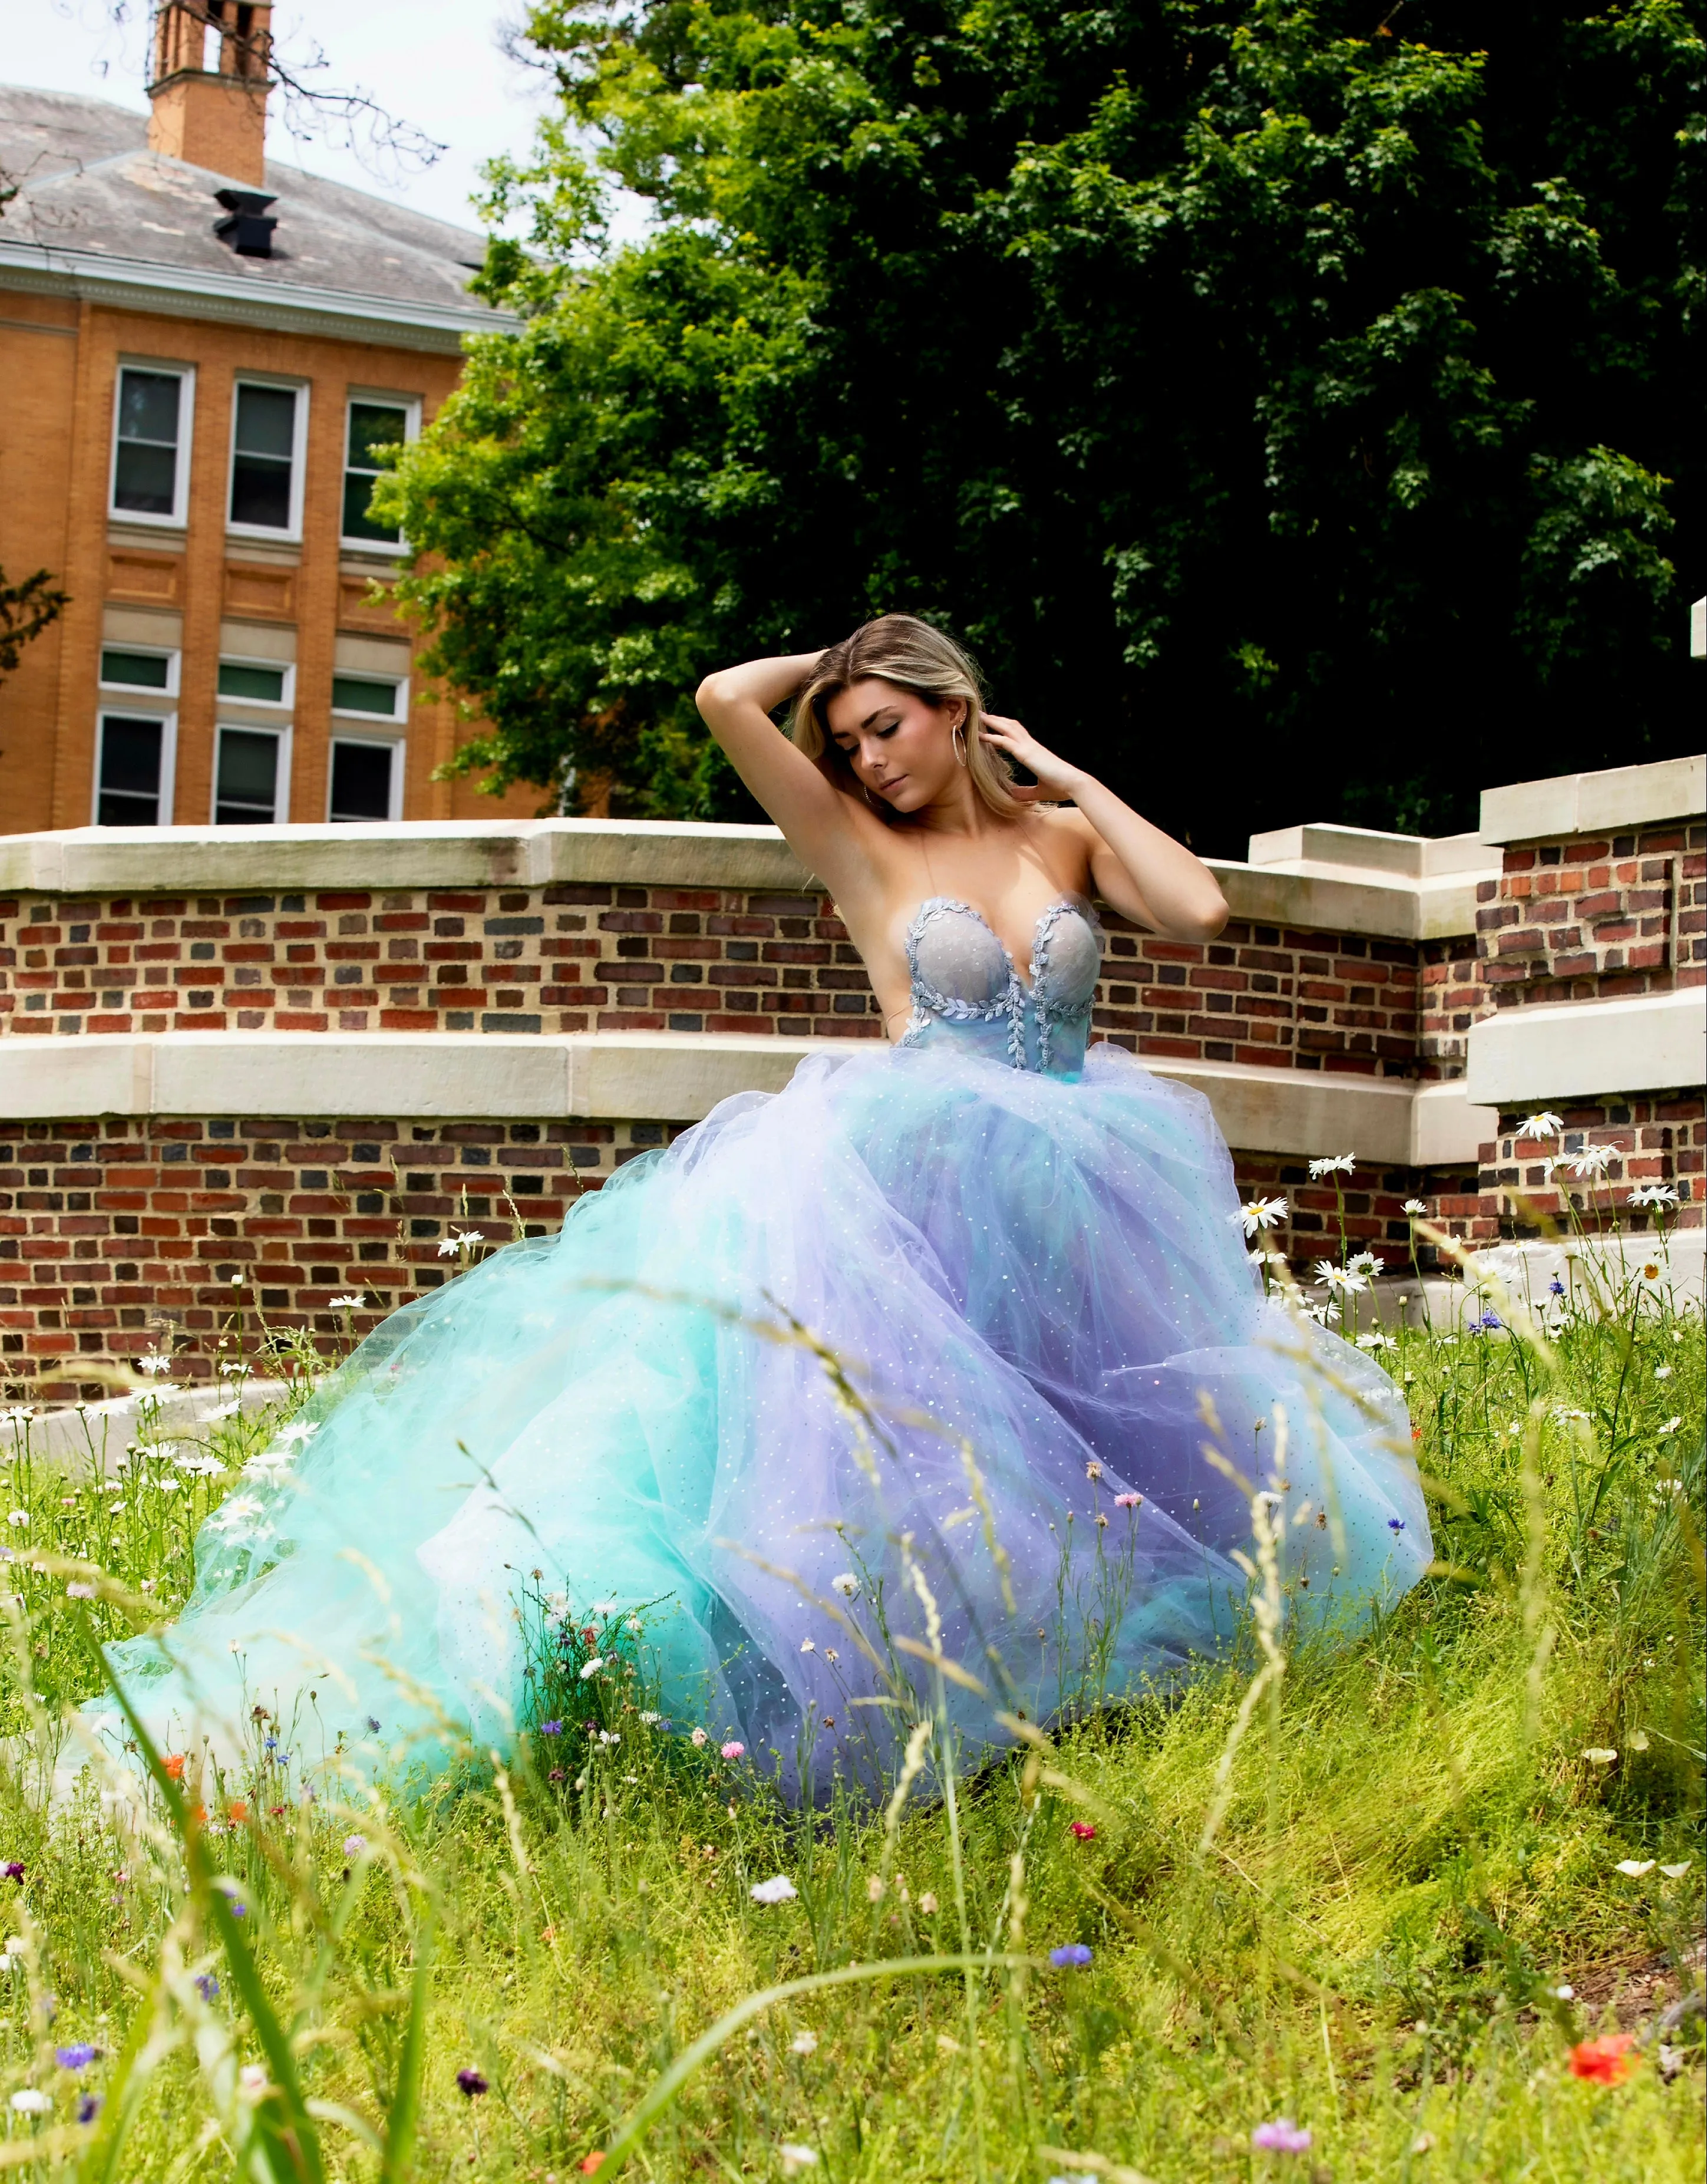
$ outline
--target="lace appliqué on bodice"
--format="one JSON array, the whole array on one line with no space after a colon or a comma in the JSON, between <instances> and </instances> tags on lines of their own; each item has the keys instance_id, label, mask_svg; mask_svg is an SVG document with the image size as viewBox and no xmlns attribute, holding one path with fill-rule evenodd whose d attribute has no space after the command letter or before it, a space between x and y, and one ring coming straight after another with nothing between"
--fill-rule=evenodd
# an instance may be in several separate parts
<instances>
[{"instance_id":1,"label":"lace appliqu\u00e9 on bodice","mask_svg":"<svg viewBox=\"0 0 1707 2184\"><path fill-rule=\"evenodd\" d=\"M1103 935L1093 908L1083 898L1063 897L1044 909L1033 932L1029 989L1020 978L1006 947L983 916L969 904L948 897L932 897L921 903L905 935L914 1011L899 1046L919 1045L933 1022L970 1026L1006 1022L1005 1058L1013 1068L1050 1071L1052 1035L1059 1030L1087 1026L1101 961ZM1035 1040L1027 1042L1028 1021Z\"/></svg>"}]
</instances>

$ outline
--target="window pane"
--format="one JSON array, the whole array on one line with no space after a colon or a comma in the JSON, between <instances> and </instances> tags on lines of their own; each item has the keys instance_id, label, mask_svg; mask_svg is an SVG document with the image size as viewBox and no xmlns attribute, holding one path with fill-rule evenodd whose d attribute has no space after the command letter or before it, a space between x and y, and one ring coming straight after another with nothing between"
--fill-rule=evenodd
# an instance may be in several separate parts
<instances>
[{"instance_id":1,"label":"window pane","mask_svg":"<svg viewBox=\"0 0 1707 2184\"><path fill-rule=\"evenodd\" d=\"M374 450L404 441L408 414L401 408L353 402L349 410L348 461L350 467L373 471L386 466Z\"/></svg>"},{"instance_id":2,"label":"window pane","mask_svg":"<svg viewBox=\"0 0 1707 2184\"><path fill-rule=\"evenodd\" d=\"M153 825L159 821L159 794L164 727L159 720L127 719L108 716L102 723L101 763L97 803L98 825Z\"/></svg>"},{"instance_id":3,"label":"window pane","mask_svg":"<svg viewBox=\"0 0 1707 2184\"><path fill-rule=\"evenodd\" d=\"M240 384L236 395L237 408L235 445L242 453L267 455L289 460L293 451L297 393L292 390Z\"/></svg>"},{"instance_id":4,"label":"window pane","mask_svg":"<svg viewBox=\"0 0 1707 2184\"><path fill-rule=\"evenodd\" d=\"M389 718L396 717L397 683L388 681L378 681L334 675L332 688L332 705L335 710L362 713Z\"/></svg>"},{"instance_id":5,"label":"window pane","mask_svg":"<svg viewBox=\"0 0 1707 2184\"><path fill-rule=\"evenodd\" d=\"M175 448L177 444L181 382L176 376L125 369L121 375L118 428L120 439L142 439Z\"/></svg>"},{"instance_id":6,"label":"window pane","mask_svg":"<svg viewBox=\"0 0 1707 2184\"><path fill-rule=\"evenodd\" d=\"M389 820L392 750L391 746L333 741L331 757L331 820L336 822Z\"/></svg>"},{"instance_id":7,"label":"window pane","mask_svg":"<svg viewBox=\"0 0 1707 2184\"><path fill-rule=\"evenodd\" d=\"M233 464L231 519L233 522L288 530L291 513L291 465L239 454Z\"/></svg>"},{"instance_id":8,"label":"window pane","mask_svg":"<svg viewBox=\"0 0 1707 2184\"><path fill-rule=\"evenodd\" d=\"M163 690L169 688L169 661L166 657L109 648L103 650L101 660L101 682Z\"/></svg>"},{"instance_id":9,"label":"window pane","mask_svg":"<svg viewBox=\"0 0 1707 2184\"><path fill-rule=\"evenodd\" d=\"M271 822L275 811L278 738L267 733L223 729L220 733L215 824Z\"/></svg>"},{"instance_id":10,"label":"window pane","mask_svg":"<svg viewBox=\"0 0 1707 2184\"><path fill-rule=\"evenodd\" d=\"M368 539L395 543L401 539L398 526L381 524L371 518L368 512L374 484L374 473L353 470L345 475L342 521L342 537L353 539Z\"/></svg>"},{"instance_id":11,"label":"window pane","mask_svg":"<svg viewBox=\"0 0 1707 2184\"><path fill-rule=\"evenodd\" d=\"M286 672L283 669L222 661L218 668L217 688L219 694L230 698L244 699L259 703L283 703Z\"/></svg>"},{"instance_id":12,"label":"window pane","mask_svg":"<svg viewBox=\"0 0 1707 2184\"><path fill-rule=\"evenodd\" d=\"M230 518L232 522L284 530L290 528L293 444L297 396L292 390L239 384L236 392L236 413Z\"/></svg>"},{"instance_id":13,"label":"window pane","mask_svg":"<svg viewBox=\"0 0 1707 2184\"><path fill-rule=\"evenodd\" d=\"M170 515L175 512L176 455L174 448L121 440L117 451L114 472L114 504L118 510Z\"/></svg>"}]
</instances>

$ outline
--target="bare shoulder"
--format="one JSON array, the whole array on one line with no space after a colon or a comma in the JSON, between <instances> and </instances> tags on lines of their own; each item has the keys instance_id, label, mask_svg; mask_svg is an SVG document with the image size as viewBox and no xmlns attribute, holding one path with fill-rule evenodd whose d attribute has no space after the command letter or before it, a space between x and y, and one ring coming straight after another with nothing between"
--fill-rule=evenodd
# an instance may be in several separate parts
<instances>
[{"instance_id":1,"label":"bare shoulder","mask_svg":"<svg viewBox=\"0 0 1707 2184\"><path fill-rule=\"evenodd\" d=\"M1025 816L1027 825L1037 830L1033 837L1064 881L1069 880L1080 892L1089 892L1092 858L1096 850L1104 846L1102 837L1078 810L1071 805L1040 805L1031 807Z\"/></svg>"},{"instance_id":2,"label":"bare shoulder","mask_svg":"<svg viewBox=\"0 0 1707 2184\"><path fill-rule=\"evenodd\" d=\"M899 856L889 827L855 797L839 787L832 788L833 823L818 830L815 856L808 853L804 844L789 840L798 856L826 884L839 905L858 915L877 911L895 881Z\"/></svg>"}]
</instances>

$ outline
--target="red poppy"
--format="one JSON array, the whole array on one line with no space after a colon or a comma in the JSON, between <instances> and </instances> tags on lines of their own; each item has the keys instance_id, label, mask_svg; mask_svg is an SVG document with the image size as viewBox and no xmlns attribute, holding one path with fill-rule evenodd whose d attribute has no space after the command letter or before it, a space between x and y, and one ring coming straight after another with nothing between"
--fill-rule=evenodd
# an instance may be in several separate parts
<instances>
[{"instance_id":1,"label":"red poppy","mask_svg":"<svg viewBox=\"0 0 1707 2184\"><path fill-rule=\"evenodd\" d=\"M163 1769L168 1778L175 1782L181 1781L186 1763L184 1754L166 1754L162 1762Z\"/></svg>"},{"instance_id":2,"label":"red poppy","mask_svg":"<svg viewBox=\"0 0 1707 2184\"><path fill-rule=\"evenodd\" d=\"M605 2157L603 2150L595 2149L584 2157L578 2165L581 2172L587 2175L593 2175L602 2165Z\"/></svg>"},{"instance_id":3,"label":"red poppy","mask_svg":"<svg viewBox=\"0 0 1707 2184\"><path fill-rule=\"evenodd\" d=\"M1070 1831L1074 1837L1081 1841L1087 1841L1096 1839L1098 1833L1097 1826L1084 1821L1076 1820L1071 1823Z\"/></svg>"},{"instance_id":4,"label":"red poppy","mask_svg":"<svg viewBox=\"0 0 1707 2184\"><path fill-rule=\"evenodd\" d=\"M1601 2085L1615 2086L1624 2082L1634 2071L1636 2059L1632 2052L1637 2045L1635 2036L1626 2033L1616 2033L1580 2042L1570 2051L1569 2064L1573 2075Z\"/></svg>"},{"instance_id":5,"label":"red poppy","mask_svg":"<svg viewBox=\"0 0 1707 2184\"><path fill-rule=\"evenodd\" d=\"M240 1825L247 1823L249 1818L249 1809L246 1801L238 1799L231 1801L228 1807L228 1817L233 1824Z\"/></svg>"}]
</instances>

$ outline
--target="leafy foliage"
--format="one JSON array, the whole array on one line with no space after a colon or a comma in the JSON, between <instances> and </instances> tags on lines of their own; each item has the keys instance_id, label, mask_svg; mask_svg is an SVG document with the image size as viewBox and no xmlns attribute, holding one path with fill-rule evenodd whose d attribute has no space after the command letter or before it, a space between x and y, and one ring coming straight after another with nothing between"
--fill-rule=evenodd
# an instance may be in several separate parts
<instances>
[{"instance_id":1,"label":"leafy foliage","mask_svg":"<svg viewBox=\"0 0 1707 2184\"><path fill-rule=\"evenodd\" d=\"M494 242L484 287L526 324L475 346L465 388L404 460L392 504L429 554L405 588L439 632L437 663L486 716L458 765L555 783L565 765L616 782L619 810L733 816L741 794L698 727L688 693L710 666L763 649L827 644L869 613L903 606L954 626L985 660L999 703L1205 848L1240 852L1248 825L1315 815L1434 830L1471 823L1482 781L1667 755L1693 743L1677 554L1699 571L1705 41L1688 0L1471 10L1459 0L1116 0L1093 9L1029 0L655 0L635 6L541 0L529 33L559 75L563 105L531 161L494 170L494 208L532 209L531 251ZM637 242L607 248L600 176L649 199L653 223Z\"/></svg>"},{"instance_id":2,"label":"leafy foliage","mask_svg":"<svg viewBox=\"0 0 1707 2184\"><path fill-rule=\"evenodd\" d=\"M16 583L7 582L3 569L0 569L0 681L15 671L26 645L48 627L69 602L69 595L53 586L51 574L44 567Z\"/></svg>"}]
</instances>

